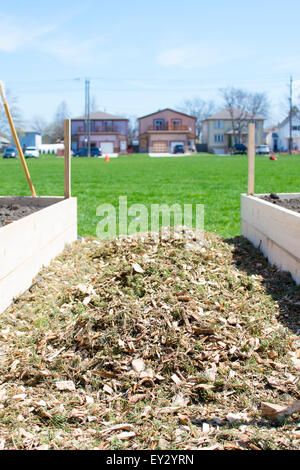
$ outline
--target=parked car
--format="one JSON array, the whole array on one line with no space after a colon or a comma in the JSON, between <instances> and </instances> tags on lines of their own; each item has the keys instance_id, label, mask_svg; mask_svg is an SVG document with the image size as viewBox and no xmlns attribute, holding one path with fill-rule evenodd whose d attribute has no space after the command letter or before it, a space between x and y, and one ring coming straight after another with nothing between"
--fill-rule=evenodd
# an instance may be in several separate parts
<instances>
[{"instance_id":1,"label":"parked car","mask_svg":"<svg viewBox=\"0 0 300 470\"><path fill-rule=\"evenodd\" d=\"M232 148L231 150L231 154L235 155L236 154L246 154L247 152L247 146L245 144L239 143L241 144L235 144Z\"/></svg>"},{"instance_id":2,"label":"parked car","mask_svg":"<svg viewBox=\"0 0 300 470\"><path fill-rule=\"evenodd\" d=\"M269 155L270 153L270 148L266 145L260 145L256 147L256 154L258 154Z\"/></svg>"},{"instance_id":3,"label":"parked car","mask_svg":"<svg viewBox=\"0 0 300 470\"><path fill-rule=\"evenodd\" d=\"M25 158L39 158L39 152L37 148L35 147L27 147L24 153Z\"/></svg>"},{"instance_id":4,"label":"parked car","mask_svg":"<svg viewBox=\"0 0 300 470\"><path fill-rule=\"evenodd\" d=\"M173 153L175 154L179 153L183 153L185 152L184 147L182 144L177 144L179 145L175 145L173 149Z\"/></svg>"},{"instance_id":5,"label":"parked car","mask_svg":"<svg viewBox=\"0 0 300 470\"><path fill-rule=\"evenodd\" d=\"M76 156L83 157L87 157L88 155L88 150L87 148L83 148L79 150L78 150L75 152L74 153L75 158ZM101 150L100 149L95 147L91 147L90 151L90 155L93 157L101 156L102 154Z\"/></svg>"},{"instance_id":6,"label":"parked car","mask_svg":"<svg viewBox=\"0 0 300 470\"><path fill-rule=\"evenodd\" d=\"M16 149L12 148L6 148L3 154L3 158L17 158L17 153Z\"/></svg>"}]
</instances>

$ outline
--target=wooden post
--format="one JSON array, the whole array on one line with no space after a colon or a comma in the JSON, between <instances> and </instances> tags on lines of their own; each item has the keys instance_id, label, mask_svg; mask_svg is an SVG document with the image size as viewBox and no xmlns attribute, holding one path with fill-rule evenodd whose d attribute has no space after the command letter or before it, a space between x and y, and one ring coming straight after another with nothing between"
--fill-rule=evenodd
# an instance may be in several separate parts
<instances>
[{"instance_id":1,"label":"wooden post","mask_svg":"<svg viewBox=\"0 0 300 470\"><path fill-rule=\"evenodd\" d=\"M248 195L252 195L254 194L255 184L255 124L253 123L249 123L248 144Z\"/></svg>"},{"instance_id":2,"label":"wooden post","mask_svg":"<svg viewBox=\"0 0 300 470\"><path fill-rule=\"evenodd\" d=\"M23 153L19 140L14 124L12 118L8 105L3 85L2 81L0 81L0 93L2 97L3 103L7 117L11 130L15 144L17 148L20 158L25 174L31 193L31 195L35 197L36 193L30 177L30 176L25 159Z\"/></svg>"},{"instance_id":3,"label":"wooden post","mask_svg":"<svg viewBox=\"0 0 300 470\"><path fill-rule=\"evenodd\" d=\"M65 119L67 120L64 120L64 192L65 198L70 198L71 196L71 122L69 119Z\"/></svg>"}]
</instances>

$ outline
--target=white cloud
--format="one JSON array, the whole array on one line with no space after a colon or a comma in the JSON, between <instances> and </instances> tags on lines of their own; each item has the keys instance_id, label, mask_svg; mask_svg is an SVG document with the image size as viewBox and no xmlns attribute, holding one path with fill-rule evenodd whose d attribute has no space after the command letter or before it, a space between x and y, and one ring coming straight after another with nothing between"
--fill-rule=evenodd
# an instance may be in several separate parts
<instances>
[{"instance_id":1,"label":"white cloud","mask_svg":"<svg viewBox=\"0 0 300 470\"><path fill-rule=\"evenodd\" d=\"M167 49L158 55L157 60L159 64L166 67L175 66L183 68L191 68L212 66L232 60L241 58L245 55L236 50L231 54L226 53L220 48L215 48L206 44L200 44L196 46L188 46Z\"/></svg>"},{"instance_id":2,"label":"white cloud","mask_svg":"<svg viewBox=\"0 0 300 470\"><path fill-rule=\"evenodd\" d=\"M79 40L75 33L67 34L61 33L61 28L66 20L70 19L69 16L62 18L61 16L56 20L45 22L35 20L14 18L15 17L0 14L1 33L0 34L0 51L10 53L16 52L19 50L35 51L49 55L53 57L60 62L76 66L84 66L97 63L109 54L104 51L109 49L104 47L106 39L103 37L87 37Z\"/></svg>"},{"instance_id":3,"label":"white cloud","mask_svg":"<svg viewBox=\"0 0 300 470\"><path fill-rule=\"evenodd\" d=\"M56 29L56 26L52 24L36 24L31 21L24 21L17 20L9 16L1 14L0 15L1 32L0 37L0 51L7 52L13 52L30 44L36 40L40 37L53 31Z\"/></svg>"},{"instance_id":4,"label":"white cloud","mask_svg":"<svg viewBox=\"0 0 300 470\"><path fill-rule=\"evenodd\" d=\"M108 49L104 47L104 40L98 37L94 38L89 38L79 41L76 37L68 36L69 35L61 36L58 37L48 37L41 40L36 46L36 47L40 52L45 53L54 57L61 62L76 66L83 66L95 64L100 62L102 63L107 55L109 54L104 51Z\"/></svg>"}]
</instances>

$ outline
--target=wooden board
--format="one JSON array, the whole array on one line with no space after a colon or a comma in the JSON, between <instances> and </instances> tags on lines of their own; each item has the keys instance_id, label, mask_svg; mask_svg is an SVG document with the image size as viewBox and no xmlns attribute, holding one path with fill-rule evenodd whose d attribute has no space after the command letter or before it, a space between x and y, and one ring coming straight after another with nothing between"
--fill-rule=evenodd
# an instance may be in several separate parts
<instances>
[{"instance_id":1,"label":"wooden board","mask_svg":"<svg viewBox=\"0 0 300 470\"><path fill-rule=\"evenodd\" d=\"M300 214L263 200L256 197L243 194L241 197L241 221L242 235L249 239L253 244L261 250L268 259L270 263L274 264L282 270L289 271L296 282L300 285ZM280 195L283 197L299 197L300 193L295 193L288 195Z\"/></svg>"},{"instance_id":2,"label":"wooden board","mask_svg":"<svg viewBox=\"0 0 300 470\"><path fill-rule=\"evenodd\" d=\"M48 265L55 256L62 252L66 244L70 243L77 239L77 202L76 198L65 199L61 198L40 198L2 197L0 202L24 204L40 204L42 209L19 220L0 228L0 312L4 311L10 304L14 297L18 296L30 287L34 278L42 267Z\"/></svg>"}]
</instances>

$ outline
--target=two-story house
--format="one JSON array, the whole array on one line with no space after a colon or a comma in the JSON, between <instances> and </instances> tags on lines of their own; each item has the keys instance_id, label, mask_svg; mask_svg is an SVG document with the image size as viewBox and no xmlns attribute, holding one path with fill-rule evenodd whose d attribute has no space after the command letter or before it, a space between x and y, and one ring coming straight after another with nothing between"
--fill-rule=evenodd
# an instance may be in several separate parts
<instances>
[{"instance_id":1,"label":"two-story house","mask_svg":"<svg viewBox=\"0 0 300 470\"><path fill-rule=\"evenodd\" d=\"M140 152L159 153L172 153L175 146L180 144L184 146L185 150L192 149L193 151L195 147L196 129L196 118L180 112L167 108L139 118L139 146Z\"/></svg>"},{"instance_id":2,"label":"two-story house","mask_svg":"<svg viewBox=\"0 0 300 470\"><path fill-rule=\"evenodd\" d=\"M278 138L278 150L285 152L289 151L290 127L290 121L289 116L283 120L278 126L277 130ZM292 124L291 134L293 143L292 150L300 150L300 115L293 115L291 124Z\"/></svg>"},{"instance_id":3,"label":"two-story house","mask_svg":"<svg viewBox=\"0 0 300 470\"><path fill-rule=\"evenodd\" d=\"M256 145L262 145L264 142L264 133L263 124L264 120L261 116L248 114L238 109L230 110L226 108L202 121L203 125L202 138L202 143L207 145L209 152L220 154L228 153L229 149L236 143L243 143L247 145L248 137L248 131L249 123L255 121L255 139Z\"/></svg>"},{"instance_id":4,"label":"two-story house","mask_svg":"<svg viewBox=\"0 0 300 470\"><path fill-rule=\"evenodd\" d=\"M91 147L101 148L103 154L110 153L108 154L123 152L127 152L128 138L128 119L102 112L92 112L90 115L90 141ZM84 116L71 119L71 134L72 150L76 151L87 146L87 126Z\"/></svg>"}]
</instances>

